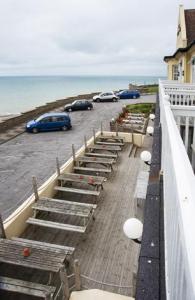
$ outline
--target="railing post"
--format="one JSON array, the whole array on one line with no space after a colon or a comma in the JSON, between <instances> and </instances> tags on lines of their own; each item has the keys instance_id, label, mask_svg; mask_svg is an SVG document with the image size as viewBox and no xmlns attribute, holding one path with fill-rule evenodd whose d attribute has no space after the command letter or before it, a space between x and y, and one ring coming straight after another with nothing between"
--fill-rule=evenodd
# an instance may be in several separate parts
<instances>
[{"instance_id":1,"label":"railing post","mask_svg":"<svg viewBox=\"0 0 195 300\"><path fill-rule=\"evenodd\" d=\"M116 136L118 136L118 123L116 121Z\"/></svg>"},{"instance_id":2,"label":"railing post","mask_svg":"<svg viewBox=\"0 0 195 300\"><path fill-rule=\"evenodd\" d=\"M77 260L74 260L74 265L75 281L75 288L77 291L81 290L81 280L80 269L79 260L75 259Z\"/></svg>"},{"instance_id":3,"label":"railing post","mask_svg":"<svg viewBox=\"0 0 195 300\"><path fill-rule=\"evenodd\" d=\"M76 162L76 158L75 151L74 144L72 144L72 152L73 160L74 166Z\"/></svg>"},{"instance_id":4,"label":"railing post","mask_svg":"<svg viewBox=\"0 0 195 300\"><path fill-rule=\"evenodd\" d=\"M6 236L5 232L2 218L1 213L0 215L0 228L1 232L0 235L2 238L6 238Z\"/></svg>"},{"instance_id":5,"label":"railing post","mask_svg":"<svg viewBox=\"0 0 195 300\"><path fill-rule=\"evenodd\" d=\"M59 160L57 156L56 159L56 163L57 175L60 176L60 169Z\"/></svg>"},{"instance_id":6,"label":"railing post","mask_svg":"<svg viewBox=\"0 0 195 300\"><path fill-rule=\"evenodd\" d=\"M84 137L84 141L85 149L85 153L87 150L87 140L85 135Z\"/></svg>"},{"instance_id":7,"label":"railing post","mask_svg":"<svg viewBox=\"0 0 195 300\"><path fill-rule=\"evenodd\" d=\"M93 133L94 145L95 143L96 136L95 133L95 129L93 129Z\"/></svg>"},{"instance_id":8,"label":"railing post","mask_svg":"<svg viewBox=\"0 0 195 300\"><path fill-rule=\"evenodd\" d=\"M33 188L35 197L35 201L36 203L39 199L38 190L36 177L34 176L33 175L32 180Z\"/></svg>"},{"instance_id":9,"label":"railing post","mask_svg":"<svg viewBox=\"0 0 195 300\"><path fill-rule=\"evenodd\" d=\"M133 123L131 127L132 139L132 143L134 146L134 136Z\"/></svg>"},{"instance_id":10,"label":"railing post","mask_svg":"<svg viewBox=\"0 0 195 300\"><path fill-rule=\"evenodd\" d=\"M69 287L68 283L68 279L66 271L64 266L63 265L60 269L60 274L61 284L63 296L63 300L68 300L70 295Z\"/></svg>"},{"instance_id":11,"label":"railing post","mask_svg":"<svg viewBox=\"0 0 195 300\"><path fill-rule=\"evenodd\" d=\"M101 122L101 135L103 135L103 122Z\"/></svg>"}]
</instances>

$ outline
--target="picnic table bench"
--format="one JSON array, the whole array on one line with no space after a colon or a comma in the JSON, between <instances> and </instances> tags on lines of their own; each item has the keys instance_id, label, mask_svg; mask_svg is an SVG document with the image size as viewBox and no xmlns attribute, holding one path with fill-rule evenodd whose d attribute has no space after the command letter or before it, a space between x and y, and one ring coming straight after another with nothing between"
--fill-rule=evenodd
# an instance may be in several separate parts
<instances>
[{"instance_id":1,"label":"picnic table bench","mask_svg":"<svg viewBox=\"0 0 195 300\"><path fill-rule=\"evenodd\" d=\"M35 218L31 217L25 222L29 224L38 226L43 227L54 229L62 230L67 231L82 233L85 233L87 226L78 226L69 224L65 224L57 222L45 220Z\"/></svg>"},{"instance_id":2,"label":"picnic table bench","mask_svg":"<svg viewBox=\"0 0 195 300\"><path fill-rule=\"evenodd\" d=\"M90 151L99 150L108 151L113 152L117 154L119 150L120 151L121 151L121 147L120 146L110 145L101 145L95 144L91 146L88 146L88 148Z\"/></svg>"},{"instance_id":3,"label":"picnic table bench","mask_svg":"<svg viewBox=\"0 0 195 300\"><path fill-rule=\"evenodd\" d=\"M124 138L123 138L119 136L108 136L110 135L106 136L107 135L103 136L105 135L101 135L96 138L100 140L104 140L108 141L106 140L120 141L123 143L124 142Z\"/></svg>"},{"instance_id":4,"label":"picnic table bench","mask_svg":"<svg viewBox=\"0 0 195 300\"><path fill-rule=\"evenodd\" d=\"M55 185L54 190L64 192L66 192L80 194L87 195L98 196L100 195L100 191L94 190L89 190L77 188L72 188L61 186L56 186Z\"/></svg>"},{"instance_id":5,"label":"picnic table bench","mask_svg":"<svg viewBox=\"0 0 195 300\"><path fill-rule=\"evenodd\" d=\"M115 154L100 153L96 152L85 152L85 156L98 157L113 158L115 161L117 159L117 155Z\"/></svg>"},{"instance_id":6,"label":"picnic table bench","mask_svg":"<svg viewBox=\"0 0 195 300\"><path fill-rule=\"evenodd\" d=\"M10 293L11 292L19 294L22 294L31 296L46 299L44 300L49 300L53 299L53 295L57 287L45 285L37 283L34 283L17 279L8 277L0 276L0 290L2 290L6 291Z\"/></svg>"},{"instance_id":7,"label":"picnic table bench","mask_svg":"<svg viewBox=\"0 0 195 300\"><path fill-rule=\"evenodd\" d=\"M124 143L120 142L113 142L115 141L111 142L105 141L100 141L96 140L95 143L101 145L109 145L120 146L120 147L124 146Z\"/></svg>"}]
</instances>

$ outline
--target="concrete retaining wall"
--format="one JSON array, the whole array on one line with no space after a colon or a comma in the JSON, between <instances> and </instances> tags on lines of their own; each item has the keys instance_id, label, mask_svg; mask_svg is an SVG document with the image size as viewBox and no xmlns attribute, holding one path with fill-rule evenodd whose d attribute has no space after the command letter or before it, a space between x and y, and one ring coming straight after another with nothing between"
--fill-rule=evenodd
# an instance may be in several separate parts
<instances>
[{"instance_id":1,"label":"concrete retaining wall","mask_svg":"<svg viewBox=\"0 0 195 300\"><path fill-rule=\"evenodd\" d=\"M75 97L70 97L63 99L57 100L53 102L47 103L46 104L29 111L27 111L18 116L13 117L4 121L0 124L0 133L3 133L12 128L37 117L42 114L50 111L65 105L66 104L70 103L75 100L82 99L90 99L95 95L98 93L90 93L92 94L87 94L79 95Z\"/></svg>"}]
</instances>

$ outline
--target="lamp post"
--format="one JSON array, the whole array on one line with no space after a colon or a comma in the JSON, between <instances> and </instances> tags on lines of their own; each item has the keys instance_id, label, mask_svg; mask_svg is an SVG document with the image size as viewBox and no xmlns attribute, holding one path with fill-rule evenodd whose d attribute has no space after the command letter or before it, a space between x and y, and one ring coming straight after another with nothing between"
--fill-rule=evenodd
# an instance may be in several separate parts
<instances>
[{"instance_id":1,"label":"lamp post","mask_svg":"<svg viewBox=\"0 0 195 300\"><path fill-rule=\"evenodd\" d=\"M123 227L124 234L129 238L133 240L135 242L139 244L141 244L141 240L140 240L142 236L143 229L143 225L141 221L135 218L129 218L131 219L127 219L124 224Z\"/></svg>"},{"instance_id":2,"label":"lamp post","mask_svg":"<svg viewBox=\"0 0 195 300\"><path fill-rule=\"evenodd\" d=\"M143 161L148 165L152 164L151 163L151 153L148 151L142 151L140 155L140 157L142 160Z\"/></svg>"}]
</instances>

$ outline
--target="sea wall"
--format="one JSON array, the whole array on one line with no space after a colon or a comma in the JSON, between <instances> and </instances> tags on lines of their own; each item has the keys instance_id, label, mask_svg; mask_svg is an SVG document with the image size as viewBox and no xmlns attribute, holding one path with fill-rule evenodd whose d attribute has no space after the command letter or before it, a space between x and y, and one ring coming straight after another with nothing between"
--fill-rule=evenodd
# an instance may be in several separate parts
<instances>
[{"instance_id":1,"label":"sea wall","mask_svg":"<svg viewBox=\"0 0 195 300\"><path fill-rule=\"evenodd\" d=\"M95 95L98 93L91 93L89 94L84 94L73 97L69 97L64 99L60 99L52 102L47 103L32 110L30 110L20 114L19 116L12 117L0 123L0 133L3 133L12 128L37 117L42 114L58 108L65 105L66 104L70 103L75 100L82 99L90 99Z\"/></svg>"}]
</instances>

